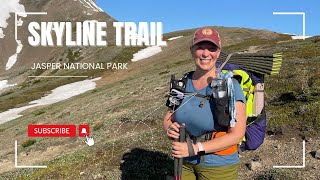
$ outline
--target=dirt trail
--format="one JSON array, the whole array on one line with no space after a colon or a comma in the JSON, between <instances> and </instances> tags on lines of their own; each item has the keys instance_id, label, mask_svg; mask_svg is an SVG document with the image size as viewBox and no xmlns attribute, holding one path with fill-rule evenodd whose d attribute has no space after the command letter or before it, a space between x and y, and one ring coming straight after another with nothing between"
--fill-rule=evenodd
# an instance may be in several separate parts
<instances>
[{"instance_id":1,"label":"dirt trail","mask_svg":"<svg viewBox=\"0 0 320 180\"><path fill-rule=\"evenodd\" d=\"M241 53L239 54L246 53L256 53L262 49L260 47L262 46L251 46L246 50L238 53Z\"/></svg>"},{"instance_id":2,"label":"dirt trail","mask_svg":"<svg viewBox=\"0 0 320 180\"><path fill-rule=\"evenodd\" d=\"M305 168L286 168L276 169L272 166L303 166L303 140L294 138L288 139L282 139L280 140L273 137L267 137L264 143L258 150L242 152L240 155L241 165L241 169L239 173L239 179L250 179L262 174L267 171L277 170L278 171L284 171L286 175L294 177L297 179L320 179L320 160L313 157L312 152L313 152L320 148L320 138L315 139L311 139L305 143ZM247 166L253 159L257 159L261 163L262 167L254 171L249 169Z\"/></svg>"}]
</instances>

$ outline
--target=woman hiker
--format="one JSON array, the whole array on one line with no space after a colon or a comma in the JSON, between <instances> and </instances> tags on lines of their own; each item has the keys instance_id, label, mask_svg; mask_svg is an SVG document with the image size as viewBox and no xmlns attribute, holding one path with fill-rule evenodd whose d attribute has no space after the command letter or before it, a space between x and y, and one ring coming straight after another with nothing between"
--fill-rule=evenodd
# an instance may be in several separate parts
<instances>
[{"instance_id":1,"label":"woman hiker","mask_svg":"<svg viewBox=\"0 0 320 180\"><path fill-rule=\"evenodd\" d=\"M217 179L222 180L237 179L239 167L239 157L237 148L245 133L246 125L246 108L244 95L239 84L236 80L232 80L234 89L236 116L235 114L236 123L234 127L220 127L217 119L216 104L213 98L205 98L212 96L212 88L210 84L217 76L216 67L216 63L221 51L221 40L218 32L211 28L200 28L195 31L190 49L193 60L195 64L195 71L187 75L185 91L189 93L203 94L207 96L190 96L184 97L179 108L174 110L169 105L169 109L164 118L163 127L168 137L173 140L179 138L179 127L184 124L192 143L172 141L172 156L176 158L183 158L182 176L181 180L197 180L208 179L212 180Z\"/></svg>"}]
</instances>

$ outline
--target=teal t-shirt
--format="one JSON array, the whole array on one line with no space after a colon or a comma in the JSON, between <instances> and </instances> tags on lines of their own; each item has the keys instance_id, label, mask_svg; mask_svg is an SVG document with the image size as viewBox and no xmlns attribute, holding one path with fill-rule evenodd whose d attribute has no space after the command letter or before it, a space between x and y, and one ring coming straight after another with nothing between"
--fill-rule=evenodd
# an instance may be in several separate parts
<instances>
[{"instance_id":1,"label":"teal t-shirt","mask_svg":"<svg viewBox=\"0 0 320 180\"><path fill-rule=\"evenodd\" d=\"M215 131L214 126L215 121L214 118L214 113L215 113L213 108L214 104L211 100L207 100L201 97L193 96L188 96L183 99L180 107L174 114L174 120L180 124L184 123L188 132L197 137L209 132ZM204 156L204 161L200 161L200 157L198 156L191 157L185 158L186 161L193 164L198 164L206 166L225 166L235 164L239 162L238 152L230 155L223 156L217 155L211 153ZM188 78L186 87L186 91L210 96L212 93L212 89L209 85L204 88L198 91L194 86L191 79ZM235 91L235 95L236 101L246 102L241 88L237 80L233 80ZM203 105L199 106L202 101Z\"/></svg>"}]
</instances>

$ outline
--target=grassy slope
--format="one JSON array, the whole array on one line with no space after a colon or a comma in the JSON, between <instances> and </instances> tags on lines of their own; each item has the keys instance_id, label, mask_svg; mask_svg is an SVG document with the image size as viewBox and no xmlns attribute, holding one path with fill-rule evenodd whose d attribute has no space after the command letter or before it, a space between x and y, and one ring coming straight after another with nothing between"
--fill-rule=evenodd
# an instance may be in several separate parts
<instances>
[{"instance_id":1,"label":"grassy slope","mask_svg":"<svg viewBox=\"0 0 320 180\"><path fill-rule=\"evenodd\" d=\"M320 110L319 105L320 100L319 95L320 91L319 70L320 66L319 62L320 56L320 37L315 37L305 40L295 41L291 41L277 44L276 51L282 51L284 57L282 69L278 76L270 77L265 80L268 86L267 91L267 105L270 115L269 114L268 128L271 133L278 133L283 134L286 129L298 130L298 134L302 137L311 136L319 132L320 122L320 116L319 114Z\"/></svg>"},{"instance_id":2,"label":"grassy slope","mask_svg":"<svg viewBox=\"0 0 320 180\"><path fill-rule=\"evenodd\" d=\"M121 81L116 81L67 101L62 102L30 112L26 116L5 124L0 129L0 133L8 135L2 144L10 144L12 139L17 139L21 142L27 142L26 131L26 126L31 123L65 123L70 122L74 124L87 123L91 125L96 143L93 147L86 147L81 138L66 139L62 138L53 139L37 138L35 144L25 148L19 147L19 152L32 154L34 152L48 151L48 147L65 145L69 149L64 151L60 150L61 156L52 155L47 157L38 158L38 163L48 165L48 169L18 170L3 174L4 178L20 177L22 179L48 178L79 179L97 178L112 179L118 179L121 173L125 180L130 173L130 179L163 179L166 174L172 174L172 159L168 156L169 150L169 142L165 139L161 129L162 118L165 108L163 104L165 100L164 95L167 91L170 74L179 74L194 69L188 53L188 44L190 40L192 31L184 31L184 37L169 43L169 48L164 48L163 52L141 63L140 68L133 70L133 75ZM284 52L283 69L278 76L266 78L267 90L268 132L284 134L290 130L298 131L305 136L307 131L315 133L319 124L319 106L314 106L319 103L318 95L320 91L319 73L315 71L319 66L319 55L317 49L319 45L318 37L304 41L288 41L276 44L276 40L268 41L250 36L245 31L248 41L241 43L232 42L224 50L244 50L252 45L264 44L264 51L273 52ZM173 37L181 34L177 33L168 34L167 37ZM11 150L1 156L10 156ZM277 42L286 38L280 37ZM237 35L242 32L238 30Z\"/></svg>"},{"instance_id":3,"label":"grassy slope","mask_svg":"<svg viewBox=\"0 0 320 180\"><path fill-rule=\"evenodd\" d=\"M67 77L65 78L29 78L24 82L18 85L17 89L13 89L0 94L0 112L5 111L12 108L25 105L27 103L33 100L38 99L49 93L53 89L60 86L74 82L79 81L86 79L82 77L76 78ZM93 58L90 62L103 63L106 69L106 63L113 62L123 62L125 58L127 60L131 57L133 53L137 52L142 47L128 48L122 48L113 46L109 46L108 48L98 50L98 55L102 51L109 56L98 60ZM98 77L102 75L106 70L60 70L29 70L20 75L25 76L38 76L42 75L59 76L79 76ZM72 63L83 62L83 57L78 49L74 50L68 49L63 56L67 57L64 60L60 59L58 63ZM112 73L112 70L107 70L111 73ZM94 57L100 57L95 55L94 55Z\"/></svg>"}]
</instances>

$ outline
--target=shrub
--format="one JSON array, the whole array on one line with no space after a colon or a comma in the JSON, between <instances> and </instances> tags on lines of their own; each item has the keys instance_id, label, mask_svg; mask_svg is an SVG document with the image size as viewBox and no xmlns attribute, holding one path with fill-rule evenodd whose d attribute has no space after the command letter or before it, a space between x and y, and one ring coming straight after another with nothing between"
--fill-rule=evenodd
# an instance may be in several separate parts
<instances>
[{"instance_id":1,"label":"shrub","mask_svg":"<svg viewBox=\"0 0 320 180\"><path fill-rule=\"evenodd\" d=\"M36 141L35 139L30 139L26 140L25 142L23 142L21 146L24 148L28 147L34 144Z\"/></svg>"}]
</instances>

